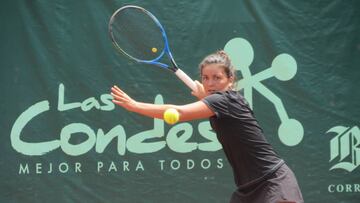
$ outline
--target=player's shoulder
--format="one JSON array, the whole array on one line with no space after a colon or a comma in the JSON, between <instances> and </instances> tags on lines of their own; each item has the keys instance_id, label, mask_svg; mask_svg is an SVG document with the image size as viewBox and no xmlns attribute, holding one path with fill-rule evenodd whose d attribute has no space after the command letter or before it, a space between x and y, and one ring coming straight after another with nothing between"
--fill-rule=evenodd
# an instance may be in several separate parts
<instances>
[{"instance_id":1,"label":"player's shoulder","mask_svg":"<svg viewBox=\"0 0 360 203\"><path fill-rule=\"evenodd\" d=\"M212 94L206 97L205 100L219 100L236 101L242 100L244 99L242 95L239 91L233 90L228 90L226 91L221 91L215 92Z\"/></svg>"},{"instance_id":2,"label":"player's shoulder","mask_svg":"<svg viewBox=\"0 0 360 203\"><path fill-rule=\"evenodd\" d=\"M229 104L235 105L246 106L247 106L248 108L249 104L243 95L242 92L235 90L229 90L221 93L226 100L227 100Z\"/></svg>"},{"instance_id":3,"label":"player's shoulder","mask_svg":"<svg viewBox=\"0 0 360 203\"><path fill-rule=\"evenodd\" d=\"M242 99L244 98L240 91L234 90L226 90L228 91L224 91L213 93L230 99L232 99L237 100Z\"/></svg>"}]
</instances>

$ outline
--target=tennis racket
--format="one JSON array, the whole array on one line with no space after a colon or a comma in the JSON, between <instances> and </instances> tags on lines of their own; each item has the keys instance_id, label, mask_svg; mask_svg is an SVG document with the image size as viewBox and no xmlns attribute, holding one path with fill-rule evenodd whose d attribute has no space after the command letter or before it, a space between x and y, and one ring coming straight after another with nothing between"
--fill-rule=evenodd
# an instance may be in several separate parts
<instances>
[{"instance_id":1,"label":"tennis racket","mask_svg":"<svg viewBox=\"0 0 360 203\"><path fill-rule=\"evenodd\" d=\"M141 7L132 5L127 5L116 10L110 18L108 28L109 34L113 44L118 51L136 62L155 65L164 69L170 70L176 74L189 88L195 91L196 89L196 85L194 81L177 66L170 50L165 30L158 20L153 14ZM167 57L169 61L169 64L161 62Z\"/></svg>"}]
</instances>

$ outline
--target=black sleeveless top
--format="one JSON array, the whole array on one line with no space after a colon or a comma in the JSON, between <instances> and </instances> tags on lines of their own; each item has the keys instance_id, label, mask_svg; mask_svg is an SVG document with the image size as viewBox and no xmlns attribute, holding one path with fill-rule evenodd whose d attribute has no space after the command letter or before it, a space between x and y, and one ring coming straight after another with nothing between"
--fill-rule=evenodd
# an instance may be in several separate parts
<instances>
[{"instance_id":1,"label":"black sleeveless top","mask_svg":"<svg viewBox=\"0 0 360 203\"><path fill-rule=\"evenodd\" d=\"M224 92L217 92L208 96L202 100L215 114L214 116L210 117L210 122L212 127L215 131L218 139L222 146L228 160L233 170L235 182L238 188L245 188L266 179L266 177L270 175L278 169L284 162L274 151L272 147L266 140L262 130L254 116L253 113L245 99L238 91L229 90Z\"/></svg>"}]
</instances>

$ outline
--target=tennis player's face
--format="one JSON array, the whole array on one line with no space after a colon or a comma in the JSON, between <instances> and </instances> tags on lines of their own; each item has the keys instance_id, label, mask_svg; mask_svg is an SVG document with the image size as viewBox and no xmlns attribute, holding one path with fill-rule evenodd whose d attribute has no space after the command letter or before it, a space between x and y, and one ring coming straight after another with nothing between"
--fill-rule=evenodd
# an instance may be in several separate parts
<instances>
[{"instance_id":1,"label":"tennis player's face","mask_svg":"<svg viewBox=\"0 0 360 203\"><path fill-rule=\"evenodd\" d=\"M231 86L233 82L233 78L232 77L228 77L224 70L225 69L218 64L210 64L205 66L204 66L202 70L202 83L206 92L209 94L211 94L217 91L224 91L228 90Z\"/></svg>"}]
</instances>

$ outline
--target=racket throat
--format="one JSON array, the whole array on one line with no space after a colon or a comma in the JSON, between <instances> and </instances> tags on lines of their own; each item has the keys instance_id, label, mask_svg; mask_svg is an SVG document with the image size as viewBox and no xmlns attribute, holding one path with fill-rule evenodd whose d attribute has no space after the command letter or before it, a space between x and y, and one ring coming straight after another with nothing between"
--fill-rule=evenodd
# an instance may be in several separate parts
<instances>
[{"instance_id":1,"label":"racket throat","mask_svg":"<svg viewBox=\"0 0 360 203\"><path fill-rule=\"evenodd\" d=\"M178 67L176 63L172 57L170 61L171 61L171 66L169 68L171 71L176 72L178 69Z\"/></svg>"}]
</instances>

